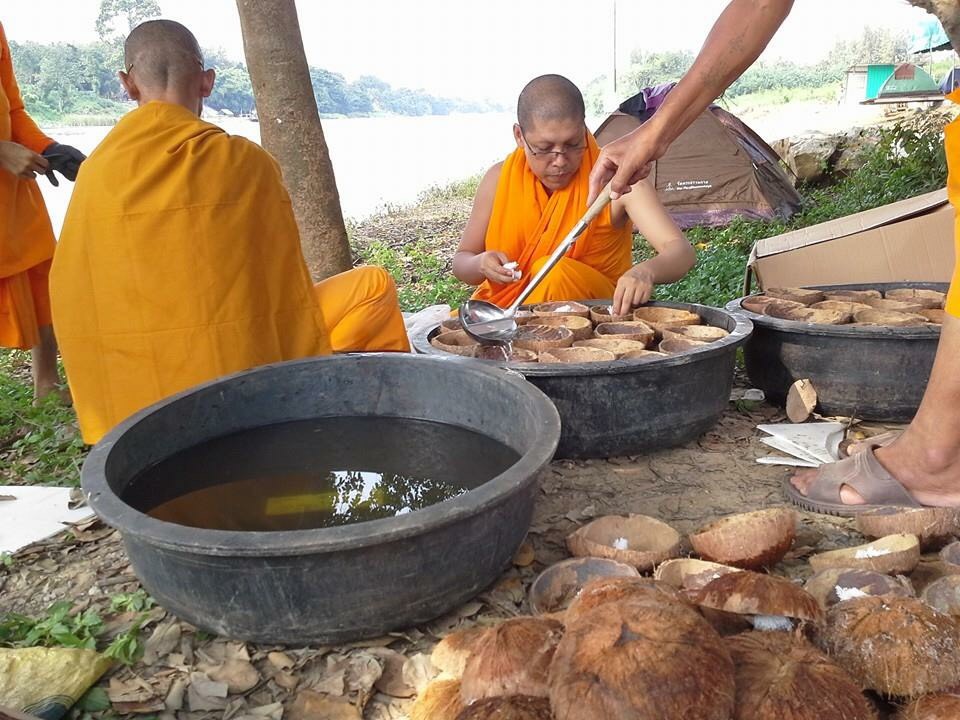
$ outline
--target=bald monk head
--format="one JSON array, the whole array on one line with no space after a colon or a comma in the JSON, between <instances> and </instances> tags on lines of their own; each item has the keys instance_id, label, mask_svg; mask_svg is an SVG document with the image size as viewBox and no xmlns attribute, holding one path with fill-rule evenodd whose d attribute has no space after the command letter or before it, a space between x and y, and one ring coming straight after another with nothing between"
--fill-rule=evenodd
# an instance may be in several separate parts
<instances>
[{"instance_id":1,"label":"bald monk head","mask_svg":"<svg viewBox=\"0 0 960 720\"><path fill-rule=\"evenodd\" d=\"M571 81L560 75L550 74L535 78L526 85L519 96L517 108L518 121L514 126L514 134L517 145L525 151L528 165L548 190L552 191L566 187L575 176L581 164L586 145L585 106L581 92Z\"/></svg>"},{"instance_id":2,"label":"bald monk head","mask_svg":"<svg viewBox=\"0 0 960 720\"><path fill-rule=\"evenodd\" d=\"M153 101L159 101L178 104L199 115L202 110L203 99L209 96L212 91L216 75L212 69L204 70L203 56L196 38L185 26L171 20L151 20L141 24L132 30L125 41L124 50L125 71L119 73L120 81L130 97L140 105Z\"/></svg>"}]
</instances>

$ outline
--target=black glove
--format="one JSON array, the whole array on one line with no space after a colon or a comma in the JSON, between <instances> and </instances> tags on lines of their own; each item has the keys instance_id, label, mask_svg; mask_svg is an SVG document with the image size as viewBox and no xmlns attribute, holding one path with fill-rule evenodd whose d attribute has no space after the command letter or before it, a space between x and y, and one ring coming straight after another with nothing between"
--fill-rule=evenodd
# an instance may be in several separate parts
<instances>
[{"instance_id":1,"label":"black glove","mask_svg":"<svg viewBox=\"0 0 960 720\"><path fill-rule=\"evenodd\" d=\"M48 160L50 166L46 176L53 186L58 186L59 183L53 172L57 171L70 181L75 181L80 165L87 158L84 154L72 146L57 143L53 143L43 151L42 155Z\"/></svg>"}]
</instances>

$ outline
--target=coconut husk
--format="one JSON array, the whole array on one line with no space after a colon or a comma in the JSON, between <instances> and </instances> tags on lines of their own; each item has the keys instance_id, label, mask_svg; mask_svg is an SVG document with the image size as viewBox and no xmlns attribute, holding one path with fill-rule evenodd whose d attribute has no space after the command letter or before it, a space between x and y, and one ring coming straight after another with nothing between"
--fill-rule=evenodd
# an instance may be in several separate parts
<instances>
[{"instance_id":1,"label":"coconut husk","mask_svg":"<svg viewBox=\"0 0 960 720\"><path fill-rule=\"evenodd\" d=\"M817 623L822 620L823 613L819 604L810 594L786 578L746 570L740 572L724 574L711 581L700 589L691 593L693 602L702 607L740 615L781 617Z\"/></svg>"},{"instance_id":2,"label":"coconut husk","mask_svg":"<svg viewBox=\"0 0 960 720\"><path fill-rule=\"evenodd\" d=\"M595 337L611 339L631 340L649 345L654 339L655 335L655 331L645 323L640 321L628 321L624 322L618 322L604 323L597 326L595 330Z\"/></svg>"},{"instance_id":3,"label":"coconut husk","mask_svg":"<svg viewBox=\"0 0 960 720\"><path fill-rule=\"evenodd\" d=\"M409 715L410 720L456 720L465 706L460 697L460 681L449 679L432 680L418 696L410 708Z\"/></svg>"},{"instance_id":4,"label":"coconut husk","mask_svg":"<svg viewBox=\"0 0 960 720\"><path fill-rule=\"evenodd\" d=\"M511 697L497 697L480 700L466 707L455 720L554 720L548 698L543 698L524 696L513 696Z\"/></svg>"},{"instance_id":5,"label":"coconut husk","mask_svg":"<svg viewBox=\"0 0 960 720\"><path fill-rule=\"evenodd\" d=\"M441 333L445 331L449 331L462 330L462 324L459 317L452 317L442 321L440 324L441 329Z\"/></svg>"},{"instance_id":6,"label":"coconut husk","mask_svg":"<svg viewBox=\"0 0 960 720\"><path fill-rule=\"evenodd\" d=\"M852 676L804 638L790 633L752 631L726 639L726 645L734 662L736 683L736 708L732 720L875 720L877 716L874 708Z\"/></svg>"},{"instance_id":7,"label":"coconut husk","mask_svg":"<svg viewBox=\"0 0 960 720\"><path fill-rule=\"evenodd\" d=\"M509 348L499 345L479 345L474 356L479 359L502 362L521 363L534 363L538 362L538 354L533 351L520 348Z\"/></svg>"},{"instance_id":8,"label":"coconut husk","mask_svg":"<svg viewBox=\"0 0 960 720\"><path fill-rule=\"evenodd\" d=\"M777 303L785 307L805 307L802 303L785 300L781 300L763 295L751 295L742 299L741 304L742 308L757 314L766 314L766 307L773 303Z\"/></svg>"},{"instance_id":9,"label":"coconut husk","mask_svg":"<svg viewBox=\"0 0 960 720\"><path fill-rule=\"evenodd\" d=\"M943 308L946 300L946 294L942 292L928 289L904 288L898 288L885 291L884 298L904 302L920 304L922 308L931 309Z\"/></svg>"},{"instance_id":10,"label":"coconut husk","mask_svg":"<svg viewBox=\"0 0 960 720\"><path fill-rule=\"evenodd\" d=\"M945 310L939 309L922 309L916 314L923 316L928 322L933 324L942 325L946 316Z\"/></svg>"},{"instance_id":11,"label":"coconut husk","mask_svg":"<svg viewBox=\"0 0 960 720\"><path fill-rule=\"evenodd\" d=\"M440 333L429 340L430 344L436 348L446 352L466 357L474 357L479 344L463 330L449 330Z\"/></svg>"},{"instance_id":12,"label":"coconut husk","mask_svg":"<svg viewBox=\"0 0 960 720\"><path fill-rule=\"evenodd\" d=\"M457 679L461 678L468 658L485 630L483 627L469 627L461 630L454 631L443 637L433 650L431 656L431 662L439 670L447 675Z\"/></svg>"},{"instance_id":13,"label":"coconut husk","mask_svg":"<svg viewBox=\"0 0 960 720\"><path fill-rule=\"evenodd\" d=\"M555 720L589 720L607 718L682 718L686 720L729 720L734 708L735 689L733 664L721 638L697 612L682 604L635 599L608 603L588 611L568 627L558 647L550 673L550 698Z\"/></svg>"},{"instance_id":14,"label":"coconut husk","mask_svg":"<svg viewBox=\"0 0 960 720\"><path fill-rule=\"evenodd\" d=\"M571 301L554 301L535 305L532 309L534 315L541 317L562 315L577 316L589 319L590 315L590 308L582 303Z\"/></svg>"},{"instance_id":15,"label":"coconut husk","mask_svg":"<svg viewBox=\"0 0 960 720\"><path fill-rule=\"evenodd\" d=\"M483 698L516 695L539 697L548 697L548 672L554 653L563 633L563 625L555 620L531 617L517 617L486 629L475 645L467 661L461 683L461 699L468 705Z\"/></svg>"},{"instance_id":16,"label":"coconut husk","mask_svg":"<svg viewBox=\"0 0 960 720\"><path fill-rule=\"evenodd\" d=\"M626 340L614 338L592 338L585 340L575 341L572 347L590 347L610 351L618 358L631 351L642 351L646 352L646 346L643 342L632 340Z\"/></svg>"},{"instance_id":17,"label":"coconut husk","mask_svg":"<svg viewBox=\"0 0 960 720\"><path fill-rule=\"evenodd\" d=\"M695 551L704 559L741 568L756 569L773 566L785 555L793 543L797 519L795 511L785 508L771 508L721 518L704 526L690 536L690 541Z\"/></svg>"},{"instance_id":18,"label":"coconut husk","mask_svg":"<svg viewBox=\"0 0 960 720\"><path fill-rule=\"evenodd\" d=\"M515 312L514 319L518 326L533 323L538 317L531 309L520 309Z\"/></svg>"},{"instance_id":19,"label":"coconut husk","mask_svg":"<svg viewBox=\"0 0 960 720\"><path fill-rule=\"evenodd\" d=\"M586 347L570 347L568 348L560 348L541 352L539 356L539 362L548 364L559 363L572 364L594 362L611 362L617 359L612 352L598 348Z\"/></svg>"},{"instance_id":20,"label":"coconut husk","mask_svg":"<svg viewBox=\"0 0 960 720\"><path fill-rule=\"evenodd\" d=\"M815 309L810 307L795 308L791 307L784 308L780 303L771 303L766 310L766 314L781 319L799 322L827 325L840 325L849 322L852 317L849 313L838 310Z\"/></svg>"},{"instance_id":21,"label":"coconut husk","mask_svg":"<svg viewBox=\"0 0 960 720\"><path fill-rule=\"evenodd\" d=\"M675 335L671 338L664 334L664 339L659 342L658 350L667 355L683 353L707 346L708 342L699 341ZM665 329L664 333L669 332Z\"/></svg>"},{"instance_id":22,"label":"coconut husk","mask_svg":"<svg viewBox=\"0 0 960 720\"><path fill-rule=\"evenodd\" d=\"M590 318L593 324L597 325L609 322L624 322L633 320L633 312L631 311L624 315L618 315L614 314L612 305L595 305L590 307Z\"/></svg>"},{"instance_id":23,"label":"coconut husk","mask_svg":"<svg viewBox=\"0 0 960 720\"><path fill-rule=\"evenodd\" d=\"M953 574L942 577L927 586L921 594L921 599L936 610L954 617L960 617L960 575Z\"/></svg>"},{"instance_id":24,"label":"coconut husk","mask_svg":"<svg viewBox=\"0 0 960 720\"><path fill-rule=\"evenodd\" d=\"M882 298L882 294L879 290L871 289L862 290L844 289L824 291L825 300L833 300L859 302L863 303L866 299L875 298Z\"/></svg>"},{"instance_id":25,"label":"coconut husk","mask_svg":"<svg viewBox=\"0 0 960 720\"><path fill-rule=\"evenodd\" d=\"M856 597L890 595L902 597L914 597L915 593L911 583L907 578L900 576L895 578L875 571L850 568L829 568L812 575L804 585L804 589L813 596L824 610L839 602Z\"/></svg>"},{"instance_id":26,"label":"coconut husk","mask_svg":"<svg viewBox=\"0 0 960 720\"><path fill-rule=\"evenodd\" d=\"M686 310L657 306L644 306L637 308L634 312L634 319L645 323L655 331L657 340L662 339L662 331L666 328L688 325L699 325L702 321L698 314Z\"/></svg>"},{"instance_id":27,"label":"coconut husk","mask_svg":"<svg viewBox=\"0 0 960 720\"><path fill-rule=\"evenodd\" d=\"M940 551L939 556L943 569L946 574L960 574L960 542L955 541L947 545Z\"/></svg>"},{"instance_id":28,"label":"coconut husk","mask_svg":"<svg viewBox=\"0 0 960 720\"><path fill-rule=\"evenodd\" d=\"M531 323L519 327L513 341L513 347L530 350L538 353L545 350L568 347L572 346L573 341L573 332L567 327L553 327Z\"/></svg>"},{"instance_id":29,"label":"coconut husk","mask_svg":"<svg viewBox=\"0 0 960 720\"><path fill-rule=\"evenodd\" d=\"M633 350L623 354L619 359L626 360L636 360L647 361L670 357L667 353L657 351L645 350Z\"/></svg>"},{"instance_id":30,"label":"coconut husk","mask_svg":"<svg viewBox=\"0 0 960 720\"><path fill-rule=\"evenodd\" d=\"M764 291L766 295L772 298L794 302L807 306L823 301L825 298L823 291L800 288L771 288Z\"/></svg>"},{"instance_id":31,"label":"coconut husk","mask_svg":"<svg viewBox=\"0 0 960 720\"><path fill-rule=\"evenodd\" d=\"M675 588L688 591L699 590L721 575L741 571L739 568L693 558L676 558L667 560L657 567L654 574L654 578Z\"/></svg>"},{"instance_id":32,"label":"coconut husk","mask_svg":"<svg viewBox=\"0 0 960 720\"><path fill-rule=\"evenodd\" d=\"M589 319L578 315L549 315L545 316L540 316L537 321L537 325L566 327L572 331L574 341L584 340L593 337L593 325Z\"/></svg>"},{"instance_id":33,"label":"coconut husk","mask_svg":"<svg viewBox=\"0 0 960 720\"><path fill-rule=\"evenodd\" d=\"M893 720L957 720L960 716L960 695L954 694L940 694L923 697L901 708L893 718Z\"/></svg>"},{"instance_id":34,"label":"coconut husk","mask_svg":"<svg viewBox=\"0 0 960 720\"><path fill-rule=\"evenodd\" d=\"M624 516L615 515L600 517L581 527L567 537L566 544L572 555L609 558L635 567L641 571L649 570L664 560L677 556L680 548L681 536L675 529L660 520L644 515L631 514ZM626 547L617 547L618 543Z\"/></svg>"},{"instance_id":35,"label":"coconut husk","mask_svg":"<svg viewBox=\"0 0 960 720\"><path fill-rule=\"evenodd\" d=\"M892 534L862 545L834 550L816 554L809 558L810 567L816 572L835 567L862 569L889 574L905 574L911 572L920 561L920 548L917 536L910 534Z\"/></svg>"},{"instance_id":36,"label":"coconut husk","mask_svg":"<svg viewBox=\"0 0 960 720\"><path fill-rule=\"evenodd\" d=\"M648 577L610 577L595 579L586 584L568 608L564 618L565 623L574 624L588 612L594 608L609 603L631 600L639 600L659 602L690 604L688 599L675 588Z\"/></svg>"},{"instance_id":37,"label":"coconut husk","mask_svg":"<svg viewBox=\"0 0 960 720\"><path fill-rule=\"evenodd\" d=\"M595 578L616 576L639 577L639 572L632 566L609 559L590 557L581 557L564 560L550 566L540 573L530 586L528 598L529 605L534 615L564 612L586 583Z\"/></svg>"},{"instance_id":38,"label":"coconut husk","mask_svg":"<svg viewBox=\"0 0 960 720\"><path fill-rule=\"evenodd\" d=\"M817 644L839 664L850 672L861 686L887 695L911 698L942 691L960 684L960 627L954 619L931 608L917 598L877 597L855 598L832 606L826 613L826 622L817 636Z\"/></svg>"},{"instance_id":39,"label":"coconut husk","mask_svg":"<svg viewBox=\"0 0 960 720\"><path fill-rule=\"evenodd\" d=\"M680 337L685 339L707 343L718 341L728 336L729 332L722 328L706 325L690 325L686 326L680 326L664 329L662 335L665 340L675 337Z\"/></svg>"},{"instance_id":40,"label":"coconut husk","mask_svg":"<svg viewBox=\"0 0 960 720\"><path fill-rule=\"evenodd\" d=\"M810 305L810 309L825 310L832 310L839 311L851 316L857 311L871 309L870 305L858 302L837 300L827 300Z\"/></svg>"},{"instance_id":41,"label":"coconut husk","mask_svg":"<svg viewBox=\"0 0 960 720\"><path fill-rule=\"evenodd\" d=\"M911 534L918 537L922 550L938 549L955 538L960 532L960 508L936 507L909 508L893 506L879 508L862 513L857 516L855 523L857 530L869 538L878 538L895 534Z\"/></svg>"},{"instance_id":42,"label":"coconut husk","mask_svg":"<svg viewBox=\"0 0 960 720\"><path fill-rule=\"evenodd\" d=\"M918 302L906 302L898 300L878 298L867 298L862 302L873 308L879 310L883 310L906 313L917 313L919 310L924 309L924 305Z\"/></svg>"},{"instance_id":43,"label":"coconut husk","mask_svg":"<svg viewBox=\"0 0 960 720\"><path fill-rule=\"evenodd\" d=\"M818 400L817 392L810 379L800 379L793 383L788 391L785 408L788 419L794 423L801 423L810 418L816 407Z\"/></svg>"},{"instance_id":44,"label":"coconut husk","mask_svg":"<svg viewBox=\"0 0 960 720\"><path fill-rule=\"evenodd\" d=\"M923 315L886 310L875 309L859 311L854 314L854 319L857 324L892 327L906 327L923 325L927 320Z\"/></svg>"}]
</instances>

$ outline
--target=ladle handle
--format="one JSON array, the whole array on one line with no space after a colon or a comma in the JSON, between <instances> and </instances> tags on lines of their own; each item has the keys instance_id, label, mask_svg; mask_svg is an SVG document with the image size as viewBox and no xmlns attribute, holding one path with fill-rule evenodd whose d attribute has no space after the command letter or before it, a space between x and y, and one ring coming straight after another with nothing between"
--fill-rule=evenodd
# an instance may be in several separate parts
<instances>
[{"instance_id":1,"label":"ladle handle","mask_svg":"<svg viewBox=\"0 0 960 720\"><path fill-rule=\"evenodd\" d=\"M513 316L519 308L547 274L574 243L578 236L582 234L591 221L597 217L610 201L611 187L609 182L603 189L584 215L552 253L538 272L534 275L508 310L507 314Z\"/></svg>"}]
</instances>

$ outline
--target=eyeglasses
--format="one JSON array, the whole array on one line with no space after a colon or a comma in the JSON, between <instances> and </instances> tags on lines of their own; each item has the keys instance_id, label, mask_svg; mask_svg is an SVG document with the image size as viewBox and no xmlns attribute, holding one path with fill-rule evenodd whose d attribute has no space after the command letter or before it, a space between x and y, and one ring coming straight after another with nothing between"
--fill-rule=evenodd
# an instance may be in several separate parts
<instances>
[{"instance_id":1,"label":"eyeglasses","mask_svg":"<svg viewBox=\"0 0 960 720\"><path fill-rule=\"evenodd\" d=\"M545 159L557 159L562 156L565 157L575 157L583 153L587 147L586 141L579 145L571 146L567 146L562 150L539 150L532 147L526 139L522 127L520 129L521 137L527 149L533 157Z\"/></svg>"}]
</instances>

